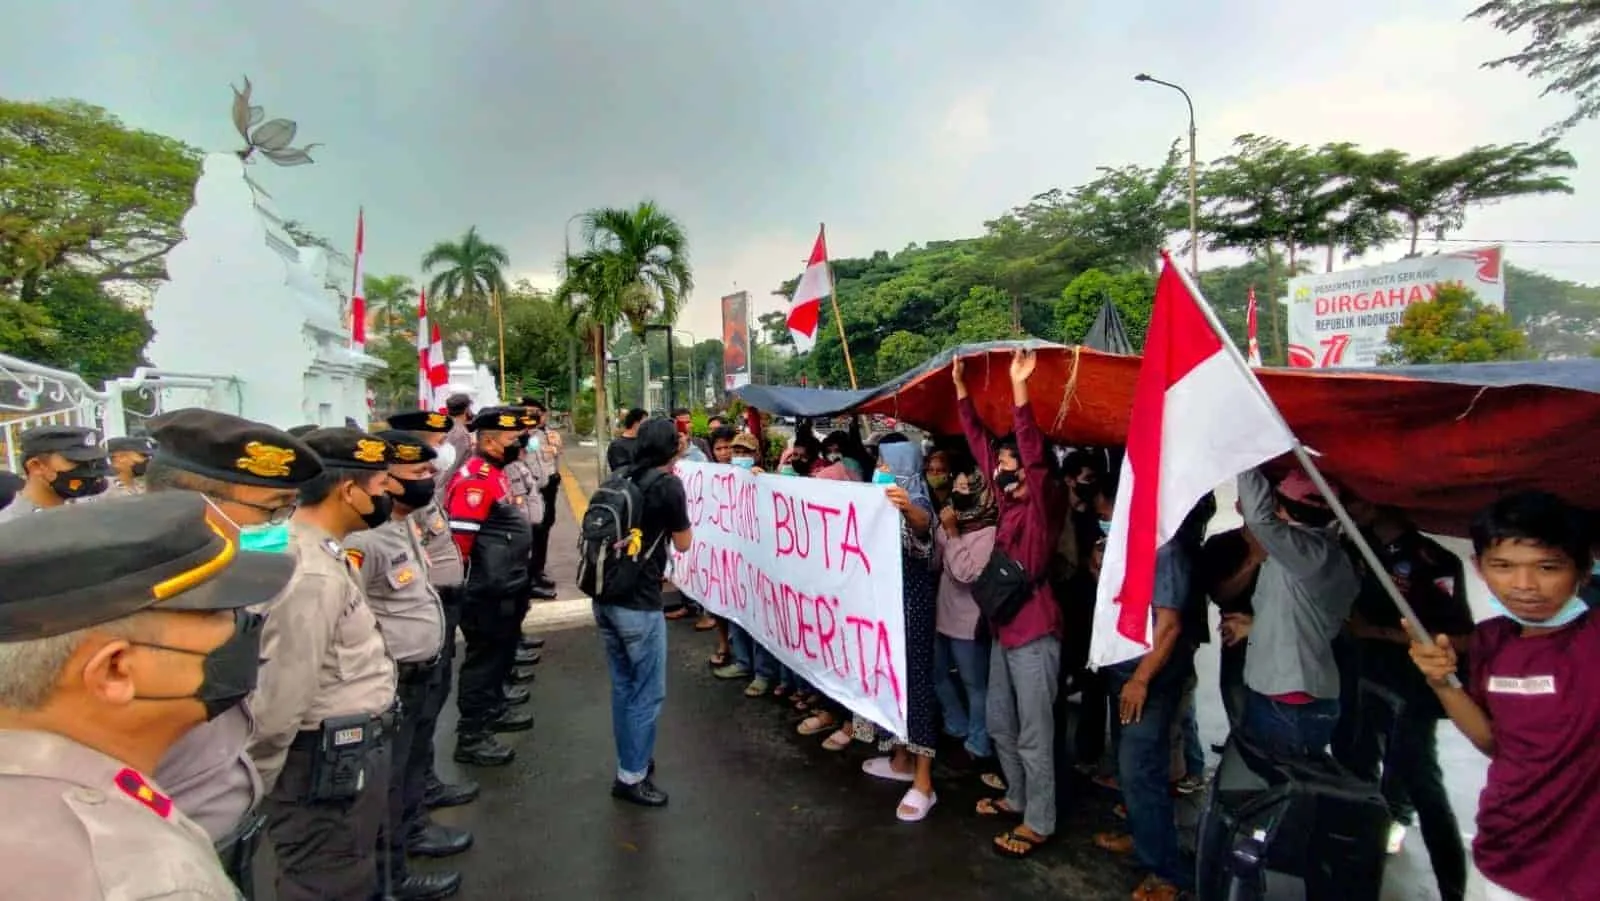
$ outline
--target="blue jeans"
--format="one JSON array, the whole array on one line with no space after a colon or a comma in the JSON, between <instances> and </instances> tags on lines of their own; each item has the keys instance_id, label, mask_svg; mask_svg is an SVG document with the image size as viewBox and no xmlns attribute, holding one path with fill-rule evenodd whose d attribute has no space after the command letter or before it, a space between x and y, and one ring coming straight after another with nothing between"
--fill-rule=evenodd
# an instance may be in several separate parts
<instances>
[{"instance_id":1,"label":"blue jeans","mask_svg":"<svg viewBox=\"0 0 1600 901\"><path fill-rule=\"evenodd\" d=\"M612 718L618 764L617 779L628 784L638 783L646 777L656 738L657 720L666 694L667 636L664 616L661 610L648 611L634 610L596 603L592 606L604 647L612 685Z\"/></svg>"},{"instance_id":2,"label":"blue jeans","mask_svg":"<svg viewBox=\"0 0 1600 901\"><path fill-rule=\"evenodd\" d=\"M963 739L965 749L975 757L986 758L993 754L986 723L988 677L990 662L991 642L951 638L941 634L935 639L935 688L946 734ZM956 672L953 676L950 671L953 666Z\"/></svg>"},{"instance_id":3,"label":"blue jeans","mask_svg":"<svg viewBox=\"0 0 1600 901\"><path fill-rule=\"evenodd\" d=\"M1278 701L1252 690L1246 702L1244 731L1248 740L1266 753L1285 756L1309 757L1326 753L1332 741L1339 720L1340 704L1337 699L1319 699L1303 704L1291 704Z\"/></svg>"},{"instance_id":4,"label":"blue jeans","mask_svg":"<svg viewBox=\"0 0 1600 901\"><path fill-rule=\"evenodd\" d=\"M1181 725L1183 746L1184 776L1202 777L1205 773L1205 760L1204 751L1199 737L1194 694L1191 690L1184 693L1185 703L1182 715Z\"/></svg>"},{"instance_id":5,"label":"blue jeans","mask_svg":"<svg viewBox=\"0 0 1600 901\"><path fill-rule=\"evenodd\" d=\"M1169 781L1173 731L1182 716L1184 685L1194 662L1179 650L1150 684L1140 720L1121 725L1117 751L1119 780L1128 816L1128 824L1136 856L1143 869L1182 889L1193 888L1194 869L1183 865ZM1122 691L1133 670L1108 670L1110 703L1115 717Z\"/></svg>"}]
</instances>

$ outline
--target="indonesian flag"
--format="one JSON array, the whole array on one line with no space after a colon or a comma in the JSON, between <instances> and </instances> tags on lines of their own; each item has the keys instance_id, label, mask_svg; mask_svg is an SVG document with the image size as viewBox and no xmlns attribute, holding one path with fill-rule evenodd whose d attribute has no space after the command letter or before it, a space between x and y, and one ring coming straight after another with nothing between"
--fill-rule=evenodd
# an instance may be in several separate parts
<instances>
[{"instance_id":1,"label":"indonesian flag","mask_svg":"<svg viewBox=\"0 0 1600 901\"><path fill-rule=\"evenodd\" d=\"M1247 307L1248 362L1251 367L1258 367L1262 365L1260 350L1257 335L1257 302L1255 288L1251 285L1248 292Z\"/></svg>"},{"instance_id":2,"label":"indonesian flag","mask_svg":"<svg viewBox=\"0 0 1600 901\"><path fill-rule=\"evenodd\" d=\"M819 233L806 269L802 275L792 298L787 318L787 324L798 352L810 351L815 343L820 317L821 300L830 295L832 290L828 269L824 227L819 227Z\"/></svg>"},{"instance_id":3,"label":"indonesian flag","mask_svg":"<svg viewBox=\"0 0 1600 901\"><path fill-rule=\"evenodd\" d=\"M1205 302L1169 258L1165 257L1138 377L1116 502L1099 582L1091 644L1091 663L1098 668L1140 657L1151 647L1153 591L1158 548L1171 539L1198 499L1232 477L1291 450L1295 442L1236 350L1212 325Z\"/></svg>"},{"instance_id":4,"label":"indonesian flag","mask_svg":"<svg viewBox=\"0 0 1600 901\"><path fill-rule=\"evenodd\" d=\"M435 323L430 324L431 336L428 348L428 377L431 390L431 409L443 411L449 393L447 389L448 377L448 364L445 358L439 326Z\"/></svg>"},{"instance_id":5,"label":"indonesian flag","mask_svg":"<svg viewBox=\"0 0 1600 901\"><path fill-rule=\"evenodd\" d=\"M364 209L359 209L357 230L355 244L353 285L351 293L351 348L358 352L364 352L366 333L366 308L364 294L363 260L364 250Z\"/></svg>"},{"instance_id":6,"label":"indonesian flag","mask_svg":"<svg viewBox=\"0 0 1600 901\"><path fill-rule=\"evenodd\" d=\"M430 379L429 324L424 291L419 291L418 318L415 339L415 346L418 353L418 378L417 385L418 409L432 409L433 391Z\"/></svg>"}]
</instances>

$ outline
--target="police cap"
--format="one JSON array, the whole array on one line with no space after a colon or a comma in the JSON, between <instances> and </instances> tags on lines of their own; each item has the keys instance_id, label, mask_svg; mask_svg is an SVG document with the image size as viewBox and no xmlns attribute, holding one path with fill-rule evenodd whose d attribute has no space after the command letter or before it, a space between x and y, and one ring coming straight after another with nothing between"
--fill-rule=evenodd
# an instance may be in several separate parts
<instances>
[{"instance_id":1,"label":"police cap","mask_svg":"<svg viewBox=\"0 0 1600 901\"><path fill-rule=\"evenodd\" d=\"M393 463L408 464L432 461L437 457L436 451L417 436L408 432L396 430L388 430L375 433L375 436L388 442L393 450Z\"/></svg>"},{"instance_id":2,"label":"police cap","mask_svg":"<svg viewBox=\"0 0 1600 901\"><path fill-rule=\"evenodd\" d=\"M287 434L299 438L322 427L315 424L303 424L291 428L287 430Z\"/></svg>"},{"instance_id":3,"label":"police cap","mask_svg":"<svg viewBox=\"0 0 1600 901\"><path fill-rule=\"evenodd\" d=\"M25 430L19 437L23 460L59 453L71 462L87 462L105 459L106 450L100 442L99 433L94 429L83 427L59 425L42 425Z\"/></svg>"},{"instance_id":4,"label":"police cap","mask_svg":"<svg viewBox=\"0 0 1600 901\"><path fill-rule=\"evenodd\" d=\"M295 570L292 556L240 550L236 528L200 494L192 492L159 492L145 495L113 498L90 504L70 504L0 523L0 583L7 587L0 595L0 643L46 638L118 620L144 610L213 611L246 607L272 600L287 586Z\"/></svg>"},{"instance_id":5,"label":"police cap","mask_svg":"<svg viewBox=\"0 0 1600 901\"><path fill-rule=\"evenodd\" d=\"M468 427L470 431L519 431L527 427L524 423L527 414L520 408L511 407L489 407L478 411L469 422Z\"/></svg>"},{"instance_id":6,"label":"police cap","mask_svg":"<svg viewBox=\"0 0 1600 901\"><path fill-rule=\"evenodd\" d=\"M387 417L386 421L390 429L409 432L444 433L450 432L452 421L442 412L423 410L397 411Z\"/></svg>"},{"instance_id":7,"label":"police cap","mask_svg":"<svg viewBox=\"0 0 1600 901\"><path fill-rule=\"evenodd\" d=\"M154 441L146 437L115 437L107 440L106 445L107 453L112 454L123 452L130 452L148 455L153 454L155 447Z\"/></svg>"},{"instance_id":8,"label":"police cap","mask_svg":"<svg viewBox=\"0 0 1600 901\"><path fill-rule=\"evenodd\" d=\"M391 463L398 462L395 458L394 448L385 440L361 430L345 427L319 429L305 435L303 441L315 451L325 465L346 469L383 471Z\"/></svg>"},{"instance_id":9,"label":"police cap","mask_svg":"<svg viewBox=\"0 0 1600 901\"><path fill-rule=\"evenodd\" d=\"M157 444L154 459L164 465L228 483L276 488L296 488L319 475L324 468L316 453L299 439L273 427L224 413L196 408L187 408L163 415L151 421L150 434Z\"/></svg>"}]
</instances>

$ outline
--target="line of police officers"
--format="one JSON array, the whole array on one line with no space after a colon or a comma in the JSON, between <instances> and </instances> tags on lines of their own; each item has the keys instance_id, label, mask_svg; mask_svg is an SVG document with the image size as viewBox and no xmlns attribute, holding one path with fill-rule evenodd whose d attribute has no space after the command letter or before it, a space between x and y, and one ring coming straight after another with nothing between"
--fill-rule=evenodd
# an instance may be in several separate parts
<instances>
[{"instance_id":1,"label":"line of police officers","mask_svg":"<svg viewBox=\"0 0 1600 901\"><path fill-rule=\"evenodd\" d=\"M204 833L231 884L246 898L253 894L252 862L264 833L274 844L281 901L447 898L460 889L459 873L409 873L407 853L442 857L468 849L472 836L429 821L426 809L471 802L478 786L442 784L433 773L433 734L450 682L456 622L468 640L461 678L457 761L493 765L514 756L493 734L531 728L532 717L511 711L528 693L507 684L531 676L516 665L537 662L537 639L522 647L521 622L543 562L534 536L544 522L548 474L517 472L535 461L553 468L553 453L523 454L536 441L549 442L539 411L518 407L453 416L414 410L389 417L390 430L372 434L349 428L284 431L221 413L186 409L153 419L149 442L112 451L91 430L49 427L22 436L27 484L0 516L0 583L19 588L0 593L0 662L41 660L36 643L54 643L56 685L80 688L102 707L89 722L40 716L55 709L45 685L19 694L10 683L30 675L27 666L0 675L0 801L12 809L50 809L47 817L11 817L0 841L0 865L9 869L0 897L85 897L227 897L191 865L193 838ZM233 610L214 596L237 568L260 567L262 557L292 565L273 592L232 617L233 636L214 649L126 640L150 610ZM83 655L135 656L142 646L202 660L199 684L186 692L109 694L103 671L78 670ZM182 714L193 720L137 737L99 734L92 724L145 723L125 713L140 702L164 702L168 726ZM101 503L64 503L98 493L82 484L104 478L108 451L133 454L116 463L145 482ZM188 576L163 562L177 543L160 530L208 540ZM94 553L99 538L136 550L88 567L70 562ZM169 824L165 833L129 813L124 799ZM170 842L173 865L135 866ZM152 756L119 753L140 741L161 745ZM209 607L183 607L184 592L211 597ZM463 460L454 451L464 434L473 452ZM118 805L84 801L122 792ZM76 614L61 598L83 600ZM65 753L63 740L86 747Z\"/></svg>"}]
</instances>

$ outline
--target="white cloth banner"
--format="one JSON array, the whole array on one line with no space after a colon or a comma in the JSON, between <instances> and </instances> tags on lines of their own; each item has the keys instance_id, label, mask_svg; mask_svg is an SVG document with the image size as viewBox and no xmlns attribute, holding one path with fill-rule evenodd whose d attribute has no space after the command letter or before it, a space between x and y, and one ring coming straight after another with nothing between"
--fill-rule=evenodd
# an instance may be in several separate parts
<instances>
[{"instance_id":1,"label":"white cloth banner","mask_svg":"<svg viewBox=\"0 0 1600 901\"><path fill-rule=\"evenodd\" d=\"M787 667L848 708L902 737L906 735L906 664L899 512L890 505L882 486L751 473L728 465L679 461L675 469L684 486L694 541L687 553L673 552L671 578L681 591L713 613L738 623Z\"/></svg>"}]
</instances>

